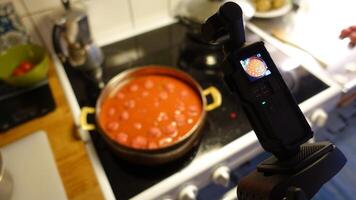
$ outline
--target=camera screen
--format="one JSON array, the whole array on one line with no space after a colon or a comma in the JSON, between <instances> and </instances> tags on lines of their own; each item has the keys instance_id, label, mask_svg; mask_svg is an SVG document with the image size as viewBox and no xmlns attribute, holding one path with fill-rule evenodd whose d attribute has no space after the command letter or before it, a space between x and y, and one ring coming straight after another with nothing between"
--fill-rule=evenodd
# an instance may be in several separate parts
<instances>
[{"instance_id":1,"label":"camera screen","mask_svg":"<svg viewBox=\"0 0 356 200\"><path fill-rule=\"evenodd\" d=\"M255 81L271 74L271 72L268 68L260 53L256 54L243 60L240 60L240 62L245 71L248 76L248 79L251 81Z\"/></svg>"}]
</instances>

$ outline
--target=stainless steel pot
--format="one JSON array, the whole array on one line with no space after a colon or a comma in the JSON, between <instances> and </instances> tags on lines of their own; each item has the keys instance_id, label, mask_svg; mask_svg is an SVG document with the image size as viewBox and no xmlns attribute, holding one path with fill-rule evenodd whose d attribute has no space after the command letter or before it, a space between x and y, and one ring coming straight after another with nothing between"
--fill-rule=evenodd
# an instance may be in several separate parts
<instances>
[{"instance_id":1,"label":"stainless steel pot","mask_svg":"<svg viewBox=\"0 0 356 200\"><path fill-rule=\"evenodd\" d=\"M147 66L143 67L140 67L122 72L110 80L101 92L96 104L96 108L92 108L86 107L82 108L81 121L81 127L85 130L92 130L96 129L95 125L87 123L87 115L95 112L96 123L97 129L111 149L119 156L125 159L139 164L152 165L162 164L176 159L188 152L193 146L197 144L202 133L201 128L203 127L206 117L207 111L211 111L220 106L222 101L220 92L214 87L210 87L204 90L201 87L191 76L183 72L173 68L157 66ZM188 84L200 96L203 108L200 118L191 130L182 138L169 146L151 150L145 150L131 148L121 145L109 137L108 137L99 121L99 118L103 101L116 93L119 88L129 80L142 76L146 76L149 75L160 75L169 76L180 80ZM210 94L212 98L212 102L208 104L206 98Z\"/></svg>"},{"instance_id":2,"label":"stainless steel pot","mask_svg":"<svg viewBox=\"0 0 356 200\"><path fill-rule=\"evenodd\" d=\"M8 171L6 171L3 159L2 158L1 151L0 154L0 199L2 200L6 200L10 199L12 193L13 185L12 179Z\"/></svg>"}]
</instances>

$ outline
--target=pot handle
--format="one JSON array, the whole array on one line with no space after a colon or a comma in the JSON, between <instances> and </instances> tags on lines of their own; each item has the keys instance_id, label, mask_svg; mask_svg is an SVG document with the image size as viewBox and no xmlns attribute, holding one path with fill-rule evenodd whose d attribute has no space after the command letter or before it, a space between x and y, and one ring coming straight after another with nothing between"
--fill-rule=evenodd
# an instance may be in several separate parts
<instances>
[{"instance_id":1,"label":"pot handle","mask_svg":"<svg viewBox=\"0 0 356 200\"><path fill-rule=\"evenodd\" d=\"M95 113L95 108L91 107L82 107L80 117L80 126L82 130L88 131L95 130L95 125L93 124L89 124L87 121L87 117L90 113L91 114Z\"/></svg>"},{"instance_id":2,"label":"pot handle","mask_svg":"<svg viewBox=\"0 0 356 200\"><path fill-rule=\"evenodd\" d=\"M205 97L205 98L209 95L211 95L212 99L212 101L211 103L206 105L205 109L206 111L210 111L215 109L221 105L222 101L221 93L219 91L216 87L212 86L209 87L203 90L203 94Z\"/></svg>"}]
</instances>

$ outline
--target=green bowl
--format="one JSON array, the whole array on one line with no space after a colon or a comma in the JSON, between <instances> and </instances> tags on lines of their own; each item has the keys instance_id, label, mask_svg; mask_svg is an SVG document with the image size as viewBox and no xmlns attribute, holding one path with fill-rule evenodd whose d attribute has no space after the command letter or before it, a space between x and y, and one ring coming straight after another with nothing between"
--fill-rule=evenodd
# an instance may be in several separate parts
<instances>
[{"instance_id":1,"label":"green bowl","mask_svg":"<svg viewBox=\"0 0 356 200\"><path fill-rule=\"evenodd\" d=\"M30 86L37 83L46 78L49 66L49 60L44 48L36 45L30 44L24 45L18 45L10 48L0 53L0 79L5 82L11 85L21 87ZM28 72L22 75L18 76L13 76L11 75L14 69L24 60L26 60L30 62L34 65L32 69Z\"/></svg>"}]
</instances>

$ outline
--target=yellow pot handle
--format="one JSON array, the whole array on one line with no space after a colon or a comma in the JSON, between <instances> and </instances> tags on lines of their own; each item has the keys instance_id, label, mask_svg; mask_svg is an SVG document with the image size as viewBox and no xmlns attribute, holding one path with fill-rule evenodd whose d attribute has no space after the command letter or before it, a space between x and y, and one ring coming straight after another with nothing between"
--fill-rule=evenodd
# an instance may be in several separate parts
<instances>
[{"instance_id":1,"label":"yellow pot handle","mask_svg":"<svg viewBox=\"0 0 356 200\"><path fill-rule=\"evenodd\" d=\"M94 124L90 124L87 122L87 118L88 114L96 113L95 112L95 108L91 107L83 107L81 108L80 121L80 125L82 130L91 131L91 130L95 130L95 126Z\"/></svg>"},{"instance_id":2,"label":"yellow pot handle","mask_svg":"<svg viewBox=\"0 0 356 200\"><path fill-rule=\"evenodd\" d=\"M206 105L205 109L206 111L210 111L213 110L221 105L222 101L221 93L219 91L216 87L212 86L208 87L208 88L203 90L203 94L206 98L209 95L213 96L212 97L212 103Z\"/></svg>"}]
</instances>

